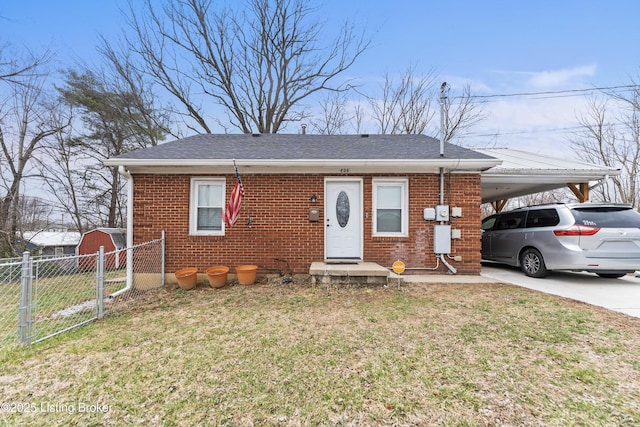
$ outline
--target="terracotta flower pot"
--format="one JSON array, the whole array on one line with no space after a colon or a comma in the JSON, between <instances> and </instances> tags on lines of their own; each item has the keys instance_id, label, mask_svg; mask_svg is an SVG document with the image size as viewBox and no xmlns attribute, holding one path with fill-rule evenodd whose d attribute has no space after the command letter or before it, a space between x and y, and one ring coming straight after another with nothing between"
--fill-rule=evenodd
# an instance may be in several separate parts
<instances>
[{"instance_id":1,"label":"terracotta flower pot","mask_svg":"<svg viewBox=\"0 0 640 427\"><path fill-rule=\"evenodd\" d=\"M178 281L179 286L183 289L187 290L191 289L195 287L197 282L197 268L185 268L175 272L175 276Z\"/></svg>"},{"instance_id":2,"label":"terracotta flower pot","mask_svg":"<svg viewBox=\"0 0 640 427\"><path fill-rule=\"evenodd\" d=\"M215 266L207 269L206 271L210 285L211 287L218 288L223 286L226 284L229 267L223 266Z\"/></svg>"},{"instance_id":3,"label":"terracotta flower pot","mask_svg":"<svg viewBox=\"0 0 640 427\"><path fill-rule=\"evenodd\" d=\"M257 272L258 266L254 265L244 265L240 266L236 266L236 270L238 281L241 285L250 285L255 283Z\"/></svg>"}]
</instances>

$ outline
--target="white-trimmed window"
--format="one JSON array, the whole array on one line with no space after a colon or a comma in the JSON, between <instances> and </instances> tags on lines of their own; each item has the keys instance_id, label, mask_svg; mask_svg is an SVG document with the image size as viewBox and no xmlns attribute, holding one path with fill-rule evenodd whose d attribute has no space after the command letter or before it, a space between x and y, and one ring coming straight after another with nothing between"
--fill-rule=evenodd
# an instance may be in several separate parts
<instances>
[{"instance_id":1,"label":"white-trimmed window","mask_svg":"<svg viewBox=\"0 0 640 427\"><path fill-rule=\"evenodd\" d=\"M222 210L224 206L225 194L225 179L221 178L191 178L190 211L190 234L197 235L224 235L224 227L222 219Z\"/></svg>"},{"instance_id":2,"label":"white-trimmed window","mask_svg":"<svg viewBox=\"0 0 640 427\"><path fill-rule=\"evenodd\" d=\"M373 235L378 236L408 236L408 179L394 179L375 179L372 181L373 187Z\"/></svg>"}]
</instances>

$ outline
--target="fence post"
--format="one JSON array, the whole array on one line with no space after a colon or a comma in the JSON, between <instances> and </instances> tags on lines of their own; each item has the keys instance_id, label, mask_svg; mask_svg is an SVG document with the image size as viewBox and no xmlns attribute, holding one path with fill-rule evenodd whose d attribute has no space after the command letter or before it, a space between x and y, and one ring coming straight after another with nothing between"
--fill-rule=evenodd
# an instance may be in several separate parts
<instances>
[{"instance_id":1,"label":"fence post","mask_svg":"<svg viewBox=\"0 0 640 427\"><path fill-rule=\"evenodd\" d=\"M165 230L162 230L161 241L161 286L165 286Z\"/></svg>"},{"instance_id":2,"label":"fence post","mask_svg":"<svg viewBox=\"0 0 640 427\"><path fill-rule=\"evenodd\" d=\"M24 344L29 345L31 340L31 316L32 294L32 273L31 258L28 251L23 252L21 272L21 288L19 314L19 322L18 331L20 341Z\"/></svg>"},{"instance_id":3,"label":"fence post","mask_svg":"<svg viewBox=\"0 0 640 427\"><path fill-rule=\"evenodd\" d=\"M96 265L96 296L97 318L101 320L104 316L104 292L105 278L104 273L105 259L104 246L100 246L99 251L97 254L98 258Z\"/></svg>"}]
</instances>

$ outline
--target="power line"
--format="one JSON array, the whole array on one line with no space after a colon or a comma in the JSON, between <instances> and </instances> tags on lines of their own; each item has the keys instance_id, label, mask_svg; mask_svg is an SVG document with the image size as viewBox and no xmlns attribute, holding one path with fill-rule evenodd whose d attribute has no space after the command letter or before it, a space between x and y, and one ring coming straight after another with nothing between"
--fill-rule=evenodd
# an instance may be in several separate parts
<instances>
[{"instance_id":1,"label":"power line","mask_svg":"<svg viewBox=\"0 0 640 427\"><path fill-rule=\"evenodd\" d=\"M570 96L577 96L588 92L601 91L627 89L625 90L639 89L640 85L632 85L611 86L605 87L598 87L583 89L574 89L555 91L527 92L505 94L483 95L471 95L467 97L454 97L454 99L487 99L498 98L517 97L534 96L541 97L547 95L554 95L548 97L563 97L559 95Z\"/></svg>"},{"instance_id":2,"label":"power line","mask_svg":"<svg viewBox=\"0 0 640 427\"><path fill-rule=\"evenodd\" d=\"M559 128L536 129L532 130L524 131L516 131L504 132L498 131L492 132L488 131L475 133L471 132L465 134L465 137L491 137L515 135L537 134L546 133L576 132L587 130L584 128L586 127L580 125L580 126L565 127ZM606 123L605 126L610 127L617 127L626 126L628 123Z\"/></svg>"},{"instance_id":3,"label":"power line","mask_svg":"<svg viewBox=\"0 0 640 427\"><path fill-rule=\"evenodd\" d=\"M573 127L557 128L546 129L542 129L526 131L520 131L502 132L498 131L494 132L470 133L465 134L465 137L493 137L497 136L520 135L528 134L551 133L577 131L584 129L580 126Z\"/></svg>"}]
</instances>

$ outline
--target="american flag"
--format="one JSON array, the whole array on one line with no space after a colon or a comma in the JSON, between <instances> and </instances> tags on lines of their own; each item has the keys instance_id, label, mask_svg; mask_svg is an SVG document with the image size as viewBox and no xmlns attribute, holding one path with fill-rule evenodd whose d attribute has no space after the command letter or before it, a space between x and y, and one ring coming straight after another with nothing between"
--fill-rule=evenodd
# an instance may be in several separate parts
<instances>
[{"instance_id":1,"label":"american flag","mask_svg":"<svg viewBox=\"0 0 640 427\"><path fill-rule=\"evenodd\" d=\"M244 187L238 175L237 177L237 181L233 190L226 208L223 212L223 219L230 228L237 222L239 215L242 198L244 195Z\"/></svg>"}]
</instances>

